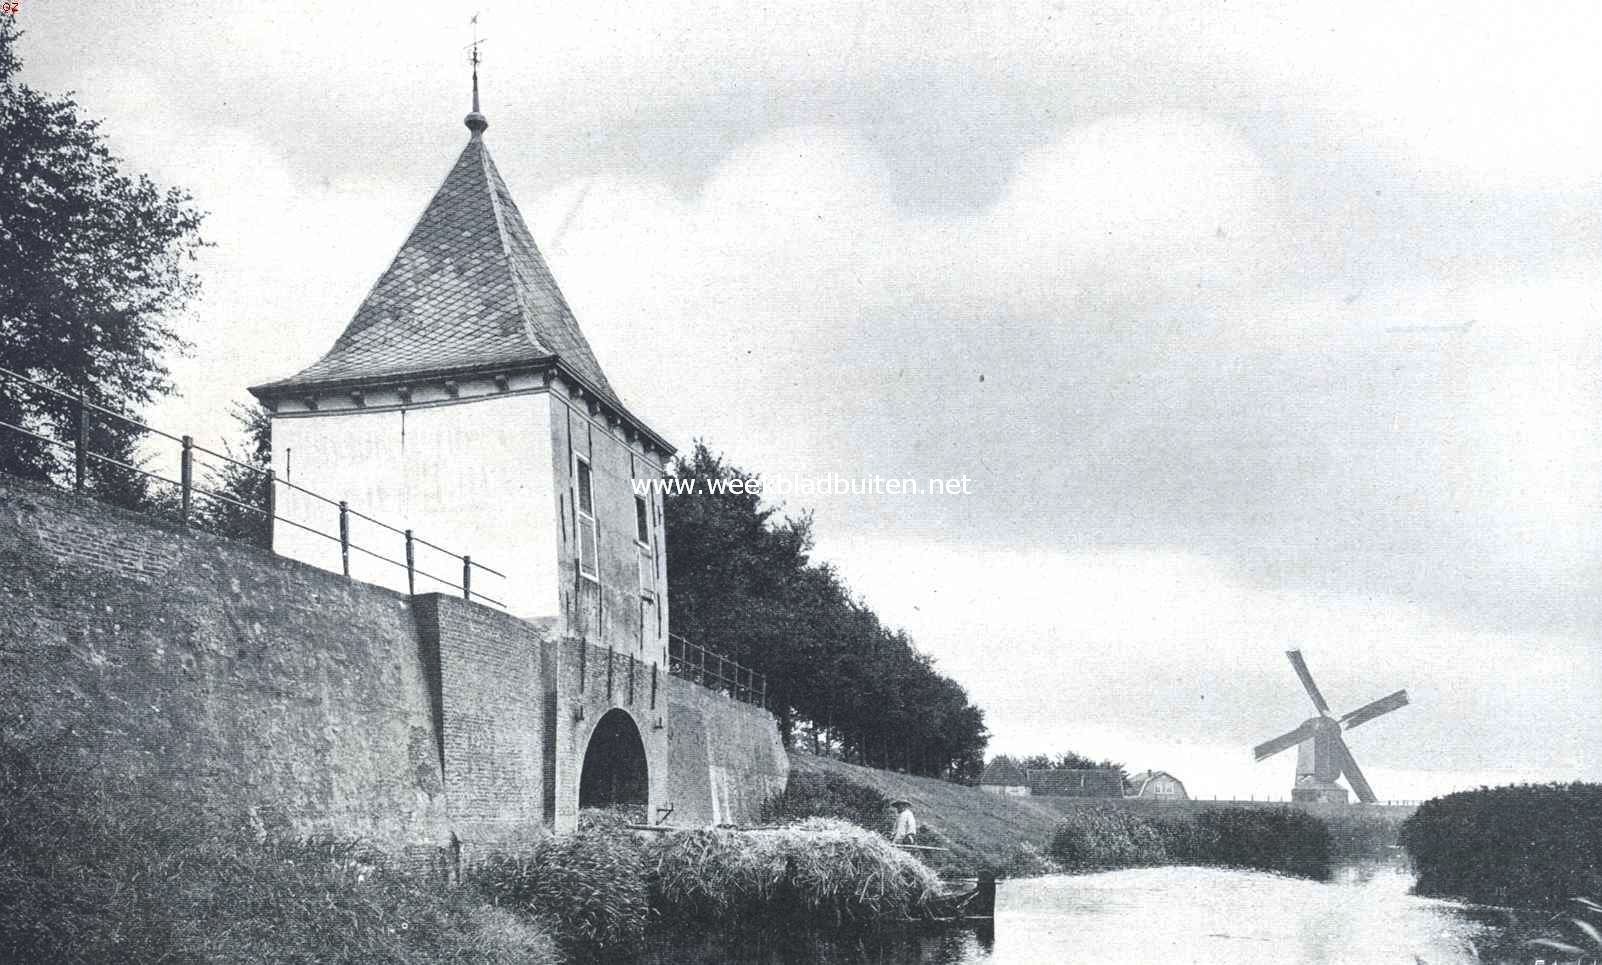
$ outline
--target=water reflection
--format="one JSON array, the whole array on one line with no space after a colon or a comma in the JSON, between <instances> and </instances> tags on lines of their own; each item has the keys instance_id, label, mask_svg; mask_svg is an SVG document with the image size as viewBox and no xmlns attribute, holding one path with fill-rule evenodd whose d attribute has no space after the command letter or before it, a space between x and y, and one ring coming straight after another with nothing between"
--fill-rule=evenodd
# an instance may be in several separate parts
<instances>
[{"instance_id":1,"label":"water reflection","mask_svg":"<svg viewBox=\"0 0 1602 965\"><path fill-rule=\"evenodd\" d=\"M806 936L784 935L707 938L662 942L636 961L638 965L845 965L972 965L993 962L993 928L985 927L877 931L871 934L846 936Z\"/></svg>"},{"instance_id":2,"label":"water reflection","mask_svg":"<svg viewBox=\"0 0 1602 965\"><path fill-rule=\"evenodd\" d=\"M1513 960L1497 926L1455 904L1410 896L1411 876L1395 866L1371 865L1344 870L1330 883L1321 883L1258 873L1201 868L1158 868L1002 882L994 929L903 932L829 939L777 936L756 940L707 939L666 945L638 961L643 965L1036 965L1076 962L1115 963L1178 962L1227 965L1422 962L1432 965Z\"/></svg>"}]
</instances>

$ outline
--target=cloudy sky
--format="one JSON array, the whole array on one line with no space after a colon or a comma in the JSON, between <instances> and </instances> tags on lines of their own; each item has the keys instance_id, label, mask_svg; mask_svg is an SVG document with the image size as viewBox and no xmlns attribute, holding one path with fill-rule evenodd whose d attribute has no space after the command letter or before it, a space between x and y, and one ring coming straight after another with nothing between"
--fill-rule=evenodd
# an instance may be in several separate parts
<instances>
[{"instance_id":1,"label":"cloudy sky","mask_svg":"<svg viewBox=\"0 0 1602 965\"><path fill-rule=\"evenodd\" d=\"M767 476L970 476L971 496L814 498L820 551L887 620L906 627L986 707L998 751L1077 750L1177 772L1198 794L1285 794L1293 759L1252 765L1248 749L1311 713L1281 652L1299 645L1338 712L1406 685L1415 704L1353 734L1351 745L1382 797L1409 798L1485 781L1602 776L1602 109L1602 13L1595 4L1346 3L1326 14L1308 5L918 2L537 4L235 3L21 0L27 79L46 90L74 89L131 166L189 189L209 212L203 299L183 325L196 350L175 369L186 393L154 415L208 436L244 385L294 371L327 349L465 143L467 15L480 9L489 146L613 381L633 408L682 447L699 436Z\"/></svg>"}]
</instances>

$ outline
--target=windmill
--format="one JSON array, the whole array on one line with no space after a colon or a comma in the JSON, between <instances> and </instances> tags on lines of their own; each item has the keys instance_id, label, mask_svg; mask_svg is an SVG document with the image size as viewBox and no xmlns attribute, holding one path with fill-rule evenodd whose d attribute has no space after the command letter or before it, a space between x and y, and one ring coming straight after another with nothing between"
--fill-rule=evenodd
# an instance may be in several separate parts
<instances>
[{"instance_id":1,"label":"windmill","mask_svg":"<svg viewBox=\"0 0 1602 965\"><path fill-rule=\"evenodd\" d=\"M1347 803L1347 791L1334 782L1343 774L1362 803L1375 803L1377 799L1342 737L1342 730L1350 730L1410 703L1406 691L1401 690L1374 701L1337 719L1331 716L1329 708L1312 677L1299 650L1290 650L1287 655L1318 713L1291 731L1254 747L1255 760L1261 761L1292 746L1298 746L1298 761L1292 801Z\"/></svg>"}]
</instances>

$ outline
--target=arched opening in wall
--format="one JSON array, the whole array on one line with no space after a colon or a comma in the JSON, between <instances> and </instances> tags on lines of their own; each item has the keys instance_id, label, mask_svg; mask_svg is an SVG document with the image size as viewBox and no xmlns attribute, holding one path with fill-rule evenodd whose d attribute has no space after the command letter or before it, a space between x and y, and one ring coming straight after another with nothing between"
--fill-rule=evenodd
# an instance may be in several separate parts
<instances>
[{"instance_id":1,"label":"arched opening in wall","mask_svg":"<svg viewBox=\"0 0 1602 965\"><path fill-rule=\"evenodd\" d=\"M649 774L644 745L639 731L631 717L621 709L613 709L602 716L591 735L584 757L579 786L579 809L602 808L625 812L633 822L645 823L647 819Z\"/></svg>"}]
</instances>

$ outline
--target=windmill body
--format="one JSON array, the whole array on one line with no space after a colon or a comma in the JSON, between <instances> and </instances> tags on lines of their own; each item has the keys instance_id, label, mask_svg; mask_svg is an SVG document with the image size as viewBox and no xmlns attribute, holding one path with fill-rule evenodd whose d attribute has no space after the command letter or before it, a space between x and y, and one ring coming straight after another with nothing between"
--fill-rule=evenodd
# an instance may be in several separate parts
<instances>
[{"instance_id":1,"label":"windmill body","mask_svg":"<svg viewBox=\"0 0 1602 965\"><path fill-rule=\"evenodd\" d=\"M1342 733L1406 705L1409 699L1405 690L1397 691L1338 718L1332 716L1299 651L1293 649L1286 654L1318 713L1296 728L1256 747L1253 754L1259 762L1295 745L1298 754L1295 781L1292 791L1292 801L1332 803L1348 803L1348 791L1337 782L1343 775L1362 803L1375 803L1377 798L1347 747Z\"/></svg>"}]
</instances>

